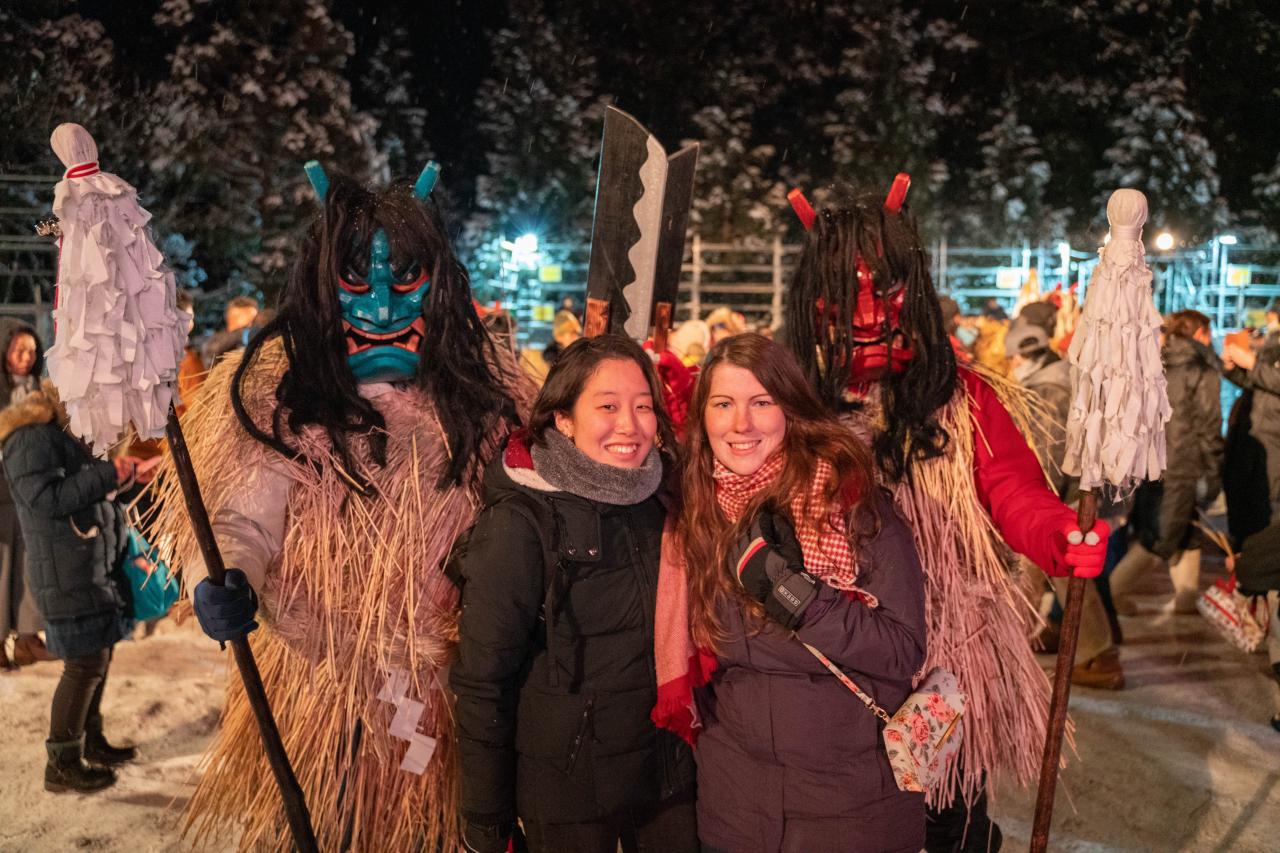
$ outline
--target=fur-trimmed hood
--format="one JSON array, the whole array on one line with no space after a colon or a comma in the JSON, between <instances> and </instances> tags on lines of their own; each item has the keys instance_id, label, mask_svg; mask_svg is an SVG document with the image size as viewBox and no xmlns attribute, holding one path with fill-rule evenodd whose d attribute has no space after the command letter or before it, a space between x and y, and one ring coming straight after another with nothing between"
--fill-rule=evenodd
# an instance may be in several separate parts
<instances>
[{"instance_id":1,"label":"fur-trimmed hood","mask_svg":"<svg viewBox=\"0 0 1280 853\"><path fill-rule=\"evenodd\" d=\"M66 422L66 415L55 388L49 379L43 379L39 390L32 392L20 401L0 411L0 445L20 427L38 424L43 424L55 421Z\"/></svg>"}]
</instances>

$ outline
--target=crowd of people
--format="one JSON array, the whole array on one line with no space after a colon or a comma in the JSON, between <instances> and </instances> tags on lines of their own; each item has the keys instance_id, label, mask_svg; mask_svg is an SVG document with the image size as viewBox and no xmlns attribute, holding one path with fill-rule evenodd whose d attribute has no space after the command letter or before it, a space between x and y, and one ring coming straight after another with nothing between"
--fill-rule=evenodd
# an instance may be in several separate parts
<instances>
[{"instance_id":1,"label":"crowd of people","mask_svg":"<svg viewBox=\"0 0 1280 853\"><path fill-rule=\"evenodd\" d=\"M228 305L226 330L188 352L180 382L191 453L228 570L225 586L208 581L168 464L135 443L103 462L61 429L56 392L40 385L40 342L30 326L8 328L0 434L5 480L0 600L17 663L56 657L65 667L52 702L45 785L49 791L100 791L136 750L105 740L101 704L114 645L131 634L123 504L154 500L150 530L186 583L200 627L216 641L250 636L322 848L577 851L998 851L1003 835L985 807L992 779L1034 780L1047 725L1048 683L1033 651L1055 646L1058 597L1072 574L1089 579L1073 682L1094 688L1122 688L1121 628L1138 576L1162 562L1173 577L1175 612L1186 612L1199 592L1200 516L1223 490L1242 588L1274 598L1280 497L1280 303L1267 313L1263 337L1230 337L1218 356L1207 317L1190 310L1167 317L1162 351L1173 414L1165 477L1103 507L1096 540L1074 536L1076 486L1062 470L1072 377L1064 355L1075 320L1070 302L1034 301L1007 317L968 317L933 289L910 212L839 194L810 227L776 336L748 330L742 315L724 307L674 329L665 354L614 333L585 338L573 303L562 306L545 350L514 353L510 316L477 310L425 182L375 193L337 176L315 187L331 215L317 218L276 314L264 319L244 299ZM198 832L235 826L245 849L290 847L245 690L233 682L209 763L189 806ZM959 727L935 693L900 747L929 755L955 736L959 757L931 773L896 762L891 717L934 671L955 679L968 705ZM1219 376L1244 388L1223 436Z\"/></svg>"}]
</instances>

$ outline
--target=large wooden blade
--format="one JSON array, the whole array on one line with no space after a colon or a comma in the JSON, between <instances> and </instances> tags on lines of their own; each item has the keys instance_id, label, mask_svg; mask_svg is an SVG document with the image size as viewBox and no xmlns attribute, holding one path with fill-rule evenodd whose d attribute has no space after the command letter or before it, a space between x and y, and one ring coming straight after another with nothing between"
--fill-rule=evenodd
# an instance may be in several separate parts
<instances>
[{"instance_id":1,"label":"large wooden blade","mask_svg":"<svg viewBox=\"0 0 1280 853\"><path fill-rule=\"evenodd\" d=\"M669 156L658 247L654 267L653 301L654 307L654 345L656 353L664 351L678 295L685 240L690 214L699 145L693 144Z\"/></svg>"}]
</instances>

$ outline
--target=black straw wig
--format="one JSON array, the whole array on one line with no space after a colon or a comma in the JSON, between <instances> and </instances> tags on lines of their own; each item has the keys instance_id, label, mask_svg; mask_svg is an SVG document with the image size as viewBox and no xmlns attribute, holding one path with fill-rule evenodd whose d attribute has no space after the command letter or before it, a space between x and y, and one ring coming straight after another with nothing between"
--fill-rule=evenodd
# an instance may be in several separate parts
<instances>
[{"instance_id":1,"label":"black straw wig","mask_svg":"<svg viewBox=\"0 0 1280 853\"><path fill-rule=\"evenodd\" d=\"M385 421L372 403L361 396L349 367L339 299L339 274L347 263L365 266L374 232L384 229L390 243L392 262L399 267L416 260L430 271L430 286L421 308L426 328L415 382L429 395L448 444L449 464L436 485L443 489L481 474L481 442L500 421L518 422L516 408L495 369L496 348L474 310L468 274L456 258L434 201L414 198L411 183L401 182L376 193L341 175L333 175L323 213L313 225L290 276L277 315L250 340L233 380L230 397L239 421L253 437L292 459L300 454L285 441L285 427L295 435L312 423L324 428L345 469L362 492L370 487L353 462L348 438L365 434L375 464L386 464ZM247 413L241 395L244 376L266 340L280 336L289 364L276 392L277 404L270 434L257 427Z\"/></svg>"},{"instance_id":2,"label":"black straw wig","mask_svg":"<svg viewBox=\"0 0 1280 853\"><path fill-rule=\"evenodd\" d=\"M944 328L939 305L915 222L905 205L897 215L884 209L882 196L856 195L841 186L829 206L822 209L808 235L786 298L785 342L801 362L824 402L837 412L858 405L847 396L854 350L852 325L859 284L855 259L860 255L871 272L878 297L883 298L895 282L904 285L904 301L898 323L916 353L902 374L885 373L879 384L886 426L872 441L877 465L892 483L910 475L912 461L940 456L950 438L939 424L935 413L950 400L956 389L956 360ZM884 334L890 348L901 345L891 333L887 311Z\"/></svg>"}]
</instances>

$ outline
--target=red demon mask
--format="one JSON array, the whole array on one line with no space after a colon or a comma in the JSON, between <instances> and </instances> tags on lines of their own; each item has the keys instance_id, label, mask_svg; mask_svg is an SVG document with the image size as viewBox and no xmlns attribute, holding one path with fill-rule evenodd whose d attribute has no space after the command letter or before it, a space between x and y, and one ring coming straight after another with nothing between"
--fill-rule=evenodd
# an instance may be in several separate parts
<instances>
[{"instance_id":1,"label":"red demon mask","mask_svg":"<svg viewBox=\"0 0 1280 853\"><path fill-rule=\"evenodd\" d=\"M903 372L914 355L910 340L902 328L900 319L905 293L902 282L892 282L878 289L872 273L862 257L856 257L857 295L852 318L852 337L854 346L850 367L850 385L876 381L887 372L897 374ZM818 215L800 189L792 189L787 197L806 230L811 230ZM898 173L883 206L892 214L900 213L911 180L906 173ZM820 300L817 313L828 323L838 322L838 310L825 310Z\"/></svg>"},{"instance_id":2,"label":"red demon mask","mask_svg":"<svg viewBox=\"0 0 1280 853\"><path fill-rule=\"evenodd\" d=\"M885 293L878 293L872 274L860 256L857 260L858 289L852 324L854 350L850 366L850 378L852 382L875 381L887 371L894 374L903 372L915 354L899 322L906 289L898 282L892 283Z\"/></svg>"}]
</instances>

